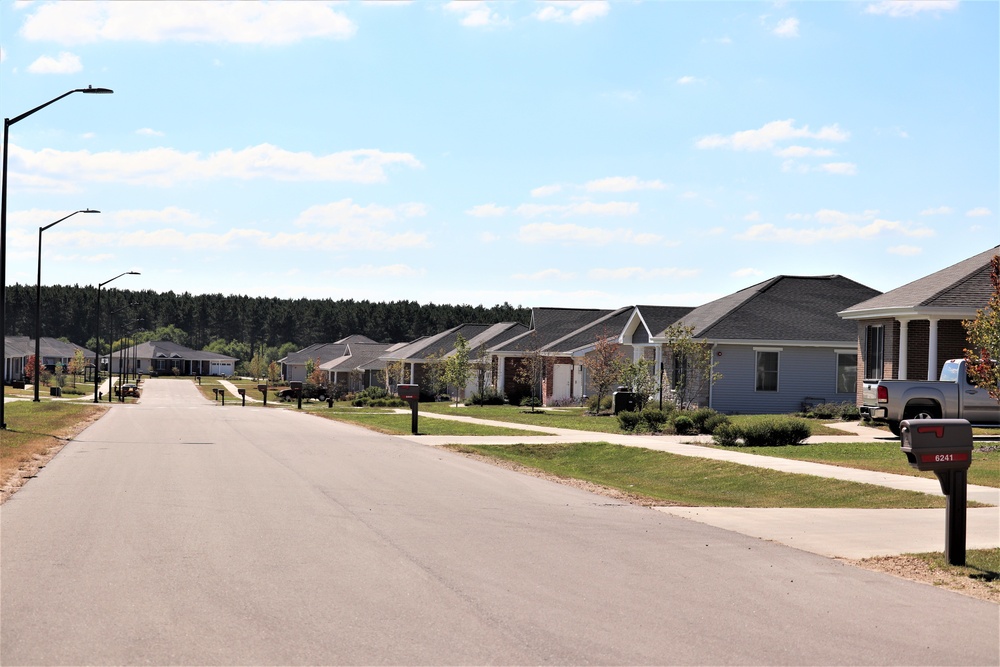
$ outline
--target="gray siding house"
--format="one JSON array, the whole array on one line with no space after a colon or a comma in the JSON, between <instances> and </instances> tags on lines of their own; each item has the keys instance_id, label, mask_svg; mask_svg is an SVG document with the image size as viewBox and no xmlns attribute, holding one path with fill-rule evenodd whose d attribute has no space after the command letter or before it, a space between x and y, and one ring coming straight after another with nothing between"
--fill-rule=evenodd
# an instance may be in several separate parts
<instances>
[{"instance_id":1,"label":"gray siding house","mask_svg":"<svg viewBox=\"0 0 1000 667\"><path fill-rule=\"evenodd\" d=\"M856 326L841 319L837 314L850 305L875 297L878 291L838 275L809 277L779 276L696 308L679 320L680 324L693 327L693 337L710 343L716 372L722 376L695 399L698 404L725 413L737 414L786 413L800 411L805 403L854 401L858 359ZM662 344L667 341L662 330L653 340Z\"/></svg>"}]
</instances>

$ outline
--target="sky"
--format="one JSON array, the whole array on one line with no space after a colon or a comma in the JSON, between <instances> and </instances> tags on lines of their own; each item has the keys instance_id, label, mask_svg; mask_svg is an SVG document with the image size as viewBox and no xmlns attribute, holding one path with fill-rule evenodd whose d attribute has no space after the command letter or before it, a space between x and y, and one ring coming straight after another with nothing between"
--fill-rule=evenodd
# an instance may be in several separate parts
<instances>
[{"instance_id":1,"label":"sky","mask_svg":"<svg viewBox=\"0 0 1000 667\"><path fill-rule=\"evenodd\" d=\"M594 1L586 2L130 2L64 2L0 0L0 114L11 119L74 88L113 88L114 95L72 94L9 127L7 284L36 284L38 228L85 208L43 233L42 284L97 285L131 269L113 287L164 291L451 304L613 308L631 305L696 306L779 275L841 275L885 292L1000 244L1000 45L1000 2L747 2Z\"/></svg>"}]
</instances>

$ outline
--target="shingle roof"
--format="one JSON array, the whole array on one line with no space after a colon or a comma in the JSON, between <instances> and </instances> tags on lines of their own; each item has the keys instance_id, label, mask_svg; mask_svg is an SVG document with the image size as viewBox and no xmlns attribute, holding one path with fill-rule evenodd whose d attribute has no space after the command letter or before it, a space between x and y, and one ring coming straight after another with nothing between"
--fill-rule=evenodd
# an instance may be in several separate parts
<instances>
[{"instance_id":1,"label":"shingle roof","mask_svg":"<svg viewBox=\"0 0 1000 667\"><path fill-rule=\"evenodd\" d=\"M838 275L805 277L779 276L696 308L679 320L682 325L694 327L694 337L713 340L824 341L853 341L856 337L856 325L840 318L837 314L848 304L877 296L878 291Z\"/></svg>"},{"instance_id":2,"label":"shingle roof","mask_svg":"<svg viewBox=\"0 0 1000 667\"><path fill-rule=\"evenodd\" d=\"M991 258L1000 253L999 245L970 258L878 296L857 303L842 311L842 316L856 319L866 311L893 309L918 309L953 308L968 312L985 307L993 290L989 279Z\"/></svg>"},{"instance_id":3,"label":"shingle roof","mask_svg":"<svg viewBox=\"0 0 1000 667\"><path fill-rule=\"evenodd\" d=\"M196 361L238 361L234 357L214 352L194 350L170 341L149 341L130 347L137 357L147 359L182 359Z\"/></svg>"},{"instance_id":4,"label":"shingle roof","mask_svg":"<svg viewBox=\"0 0 1000 667\"><path fill-rule=\"evenodd\" d=\"M73 358L78 350L82 350L85 358L92 359L96 356L94 352L74 343L68 343L55 338L42 336L39 340L39 353L44 358ZM5 340L5 356L10 357L26 357L34 354L34 339L26 336L7 336Z\"/></svg>"},{"instance_id":5,"label":"shingle roof","mask_svg":"<svg viewBox=\"0 0 1000 667\"><path fill-rule=\"evenodd\" d=\"M620 334L634 311L634 307L630 306L615 310L595 319L564 336L549 343L542 347L542 351L552 354L561 353L568 353L577 349L595 344L598 339L615 338Z\"/></svg>"},{"instance_id":6,"label":"shingle roof","mask_svg":"<svg viewBox=\"0 0 1000 667\"><path fill-rule=\"evenodd\" d=\"M635 307L648 328L650 336L656 335L682 318L692 311L695 307L687 306L656 306L640 305Z\"/></svg>"},{"instance_id":7,"label":"shingle roof","mask_svg":"<svg viewBox=\"0 0 1000 667\"><path fill-rule=\"evenodd\" d=\"M344 355L324 363L319 366L322 370L331 371L347 371L357 369L364 370L385 368L385 361L379 358L395 344L371 343L358 342L348 344Z\"/></svg>"},{"instance_id":8,"label":"shingle roof","mask_svg":"<svg viewBox=\"0 0 1000 667\"><path fill-rule=\"evenodd\" d=\"M502 353L519 353L544 348L548 345L592 324L596 321L619 311L594 309L542 308L532 308L531 329L523 333L494 346L491 351Z\"/></svg>"},{"instance_id":9,"label":"shingle roof","mask_svg":"<svg viewBox=\"0 0 1000 667\"><path fill-rule=\"evenodd\" d=\"M300 350L289 354L279 361L287 365L304 365L310 360L314 360L318 359L320 365L344 355L347 349L347 344L342 342L330 343L314 344Z\"/></svg>"}]
</instances>

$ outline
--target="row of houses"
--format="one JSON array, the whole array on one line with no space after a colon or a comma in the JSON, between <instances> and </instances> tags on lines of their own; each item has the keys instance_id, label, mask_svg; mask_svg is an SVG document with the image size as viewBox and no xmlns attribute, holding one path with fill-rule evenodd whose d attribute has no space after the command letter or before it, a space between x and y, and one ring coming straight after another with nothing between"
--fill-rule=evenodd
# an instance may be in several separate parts
<instances>
[{"instance_id":1,"label":"row of houses","mask_svg":"<svg viewBox=\"0 0 1000 667\"><path fill-rule=\"evenodd\" d=\"M632 305L614 309L533 308L529 326L518 323L465 324L409 342L381 343L356 334L332 343L311 345L280 360L284 379L304 381L309 365L319 370L325 383L346 392L387 383L387 367L403 368L402 381L425 384L431 364L454 355L459 336L466 340L483 373L473 375L467 387L455 387L451 390L468 396L483 384L514 399L531 392L517 372L528 355L540 355L546 362L539 381L543 403L553 405L579 402L594 391L584 362L601 340L614 342L628 360L648 359L657 370L677 361L669 357L669 331L675 324L690 329L692 337L710 345L716 380L706 384L693 402L725 413L778 413L798 411L804 403L857 401L863 379L936 379L945 360L963 356L966 342L963 320L973 319L991 298L990 261L1000 251L1000 245L885 294L842 276L778 276L698 307ZM237 359L216 353L192 350L168 341L144 342L101 361L102 370L189 375L233 375ZM20 378L33 350L33 340L9 336L4 363L4 381ZM92 365L95 353L72 344L45 338L41 341L43 364L68 363L79 348Z\"/></svg>"},{"instance_id":2,"label":"row of houses","mask_svg":"<svg viewBox=\"0 0 1000 667\"><path fill-rule=\"evenodd\" d=\"M676 307L633 305L612 310L592 309L534 308L529 327L517 323L465 324L407 343L380 343L355 335L335 343L311 346L281 360L285 379L304 380L309 362L325 374L325 381L348 392L385 382L387 364L403 364L405 381L422 384L430 364L455 354L455 345L460 334L488 369L488 386L515 398L530 391L518 379L517 368L529 354L540 354L546 361L541 387L542 401L548 405L578 402L594 391L584 362L601 340L613 341L629 360L648 359L657 370L676 360L667 358L669 328L675 325L689 328L693 337L710 345L716 380L706 384L694 402L727 413L778 413L798 411L804 403L857 401L863 379L936 379L945 360L963 356L966 342L963 321L974 318L991 298L990 262L1000 245L885 294L842 276L778 276L698 307ZM481 379L473 376L468 387L451 389L467 395L476 390Z\"/></svg>"}]
</instances>

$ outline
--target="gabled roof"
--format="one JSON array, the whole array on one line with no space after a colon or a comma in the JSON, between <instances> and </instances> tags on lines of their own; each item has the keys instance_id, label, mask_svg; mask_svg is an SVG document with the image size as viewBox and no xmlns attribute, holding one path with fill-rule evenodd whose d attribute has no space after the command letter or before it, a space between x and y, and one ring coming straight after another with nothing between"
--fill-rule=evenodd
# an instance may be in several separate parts
<instances>
[{"instance_id":1,"label":"gabled roof","mask_svg":"<svg viewBox=\"0 0 1000 667\"><path fill-rule=\"evenodd\" d=\"M321 364L319 368L325 371L342 371L380 369L385 367L385 361L379 359L382 355L397 344L369 343L348 343L345 354L337 358Z\"/></svg>"},{"instance_id":2,"label":"gabled roof","mask_svg":"<svg viewBox=\"0 0 1000 667\"><path fill-rule=\"evenodd\" d=\"M837 313L848 304L875 297L878 291L838 275L824 276L785 276L781 275L696 308L677 321L683 325L693 327L693 337L710 341L731 340L846 342L856 341L856 325L840 318Z\"/></svg>"},{"instance_id":3,"label":"gabled roof","mask_svg":"<svg viewBox=\"0 0 1000 667\"><path fill-rule=\"evenodd\" d=\"M182 359L194 361L237 361L238 359L224 354L206 351L194 350L170 341L150 341L129 347L138 358L149 359Z\"/></svg>"},{"instance_id":4,"label":"gabled roof","mask_svg":"<svg viewBox=\"0 0 1000 667\"><path fill-rule=\"evenodd\" d=\"M657 306L639 305L635 307L636 313L644 324L650 337L655 336L691 312L695 308L690 306Z\"/></svg>"},{"instance_id":5,"label":"gabled roof","mask_svg":"<svg viewBox=\"0 0 1000 667\"><path fill-rule=\"evenodd\" d=\"M570 353L585 348L594 346L598 339L618 338L634 311L633 305L612 311L557 339L543 346L542 352L550 354Z\"/></svg>"},{"instance_id":6,"label":"gabled roof","mask_svg":"<svg viewBox=\"0 0 1000 667\"><path fill-rule=\"evenodd\" d=\"M347 349L348 345L342 342L331 343L314 344L296 352L290 353L278 362L288 365L304 365L311 360L319 360L318 366L344 355Z\"/></svg>"},{"instance_id":7,"label":"gabled roof","mask_svg":"<svg viewBox=\"0 0 1000 667\"><path fill-rule=\"evenodd\" d=\"M859 302L840 312L840 316L849 319L861 319L885 316L943 314L954 311L951 316L956 318L973 317L977 309L983 308L988 302L993 289L990 280L990 260L1000 252L999 245L970 258L878 296Z\"/></svg>"},{"instance_id":8,"label":"gabled roof","mask_svg":"<svg viewBox=\"0 0 1000 667\"><path fill-rule=\"evenodd\" d=\"M612 310L556 308L533 308L529 330L494 346L491 351L502 354L516 354L545 348L552 343L573 334L618 311Z\"/></svg>"},{"instance_id":9,"label":"gabled roof","mask_svg":"<svg viewBox=\"0 0 1000 667\"><path fill-rule=\"evenodd\" d=\"M386 352L382 359L403 360L418 362L434 356L444 358L453 354L458 335L462 336L468 343L471 352L485 343L488 347L493 341L504 338L512 332L524 330L524 326L516 323L501 323L497 324L462 324L437 334L421 338L406 345Z\"/></svg>"},{"instance_id":10,"label":"gabled roof","mask_svg":"<svg viewBox=\"0 0 1000 667\"><path fill-rule=\"evenodd\" d=\"M42 358L65 358L70 359L74 357L77 350L82 350L85 358L92 359L96 356L94 352L74 343L70 343L54 338L42 336L39 340L39 352ZM34 339L26 336L6 336L5 341L5 356L9 358L26 357L34 354Z\"/></svg>"}]
</instances>

